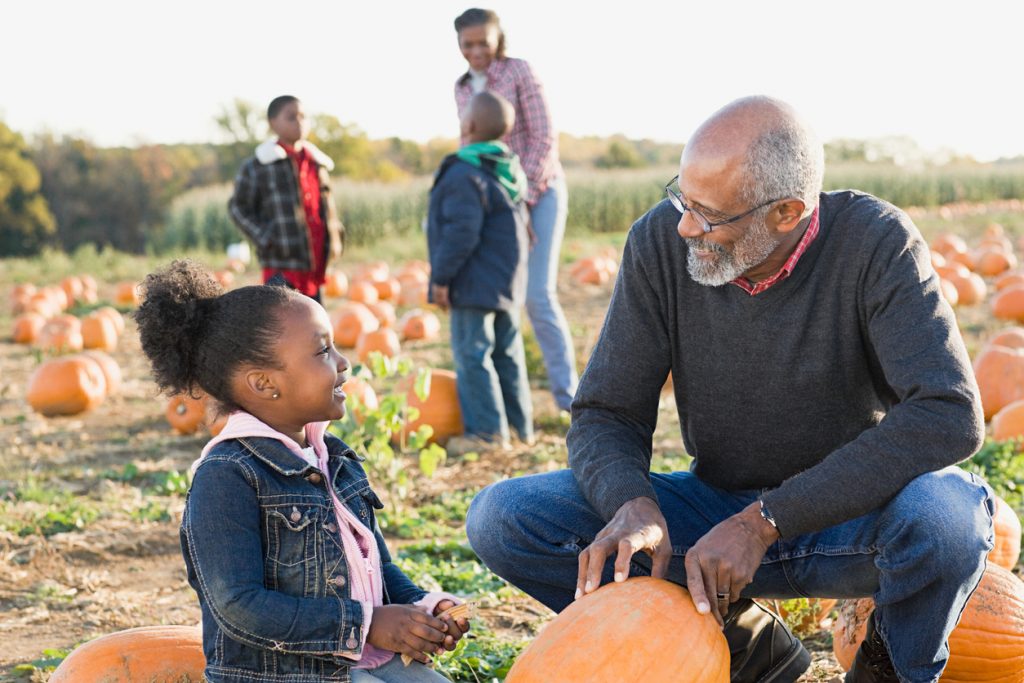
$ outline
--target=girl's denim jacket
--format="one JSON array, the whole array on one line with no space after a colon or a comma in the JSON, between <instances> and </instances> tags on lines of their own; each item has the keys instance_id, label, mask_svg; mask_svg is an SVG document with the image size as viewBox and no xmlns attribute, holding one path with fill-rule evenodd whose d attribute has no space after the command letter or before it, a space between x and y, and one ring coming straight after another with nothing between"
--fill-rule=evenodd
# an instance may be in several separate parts
<instances>
[{"instance_id":1,"label":"girl's denim jacket","mask_svg":"<svg viewBox=\"0 0 1024 683\"><path fill-rule=\"evenodd\" d=\"M216 445L199 463L186 502L180 533L189 582L198 594L202 613L203 646L207 662L206 679L212 683L281 683L348 682L350 660L342 655L360 655L362 646L363 613L361 603L350 598L348 570L327 485L332 485L340 501L374 531L381 555L385 603L410 604L426 595L392 561L375 520L374 510L384 506L370 488L358 455L332 434L325 435L329 454L328 477L300 459L278 440L257 437L233 439Z\"/></svg>"}]
</instances>

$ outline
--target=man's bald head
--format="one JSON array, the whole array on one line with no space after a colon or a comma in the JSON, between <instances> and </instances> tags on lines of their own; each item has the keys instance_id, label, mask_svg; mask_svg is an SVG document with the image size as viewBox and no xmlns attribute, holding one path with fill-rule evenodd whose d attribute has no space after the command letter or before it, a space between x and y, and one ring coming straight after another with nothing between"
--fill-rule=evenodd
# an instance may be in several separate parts
<instances>
[{"instance_id":1,"label":"man's bald head","mask_svg":"<svg viewBox=\"0 0 1024 683\"><path fill-rule=\"evenodd\" d=\"M488 91L482 91L472 98L464 115L464 125L467 129L470 137L474 142L497 140L502 138L513 128L515 120L515 109L508 100L496 93Z\"/></svg>"},{"instance_id":2,"label":"man's bald head","mask_svg":"<svg viewBox=\"0 0 1024 683\"><path fill-rule=\"evenodd\" d=\"M779 100L763 96L751 96L734 101L717 111L698 128L684 149L682 163L696 162L720 169L735 181L742 202L752 207L773 200L792 197L802 199L809 210L816 206L821 189L824 170L824 151L814 132L791 106Z\"/></svg>"}]
</instances>

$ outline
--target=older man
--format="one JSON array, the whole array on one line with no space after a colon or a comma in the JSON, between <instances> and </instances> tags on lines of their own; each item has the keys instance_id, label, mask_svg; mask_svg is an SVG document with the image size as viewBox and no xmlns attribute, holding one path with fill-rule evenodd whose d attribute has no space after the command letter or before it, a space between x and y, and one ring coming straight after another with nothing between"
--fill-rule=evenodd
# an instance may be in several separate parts
<instances>
[{"instance_id":1,"label":"older man","mask_svg":"<svg viewBox=\"0 0 1024 683\"><path fill-rule=\"evenodd\" d=\"M605 582L648 573L686 585L698 609L722 622L732 655L732 681L794 681L810 663L807 651L784 627L749 598L874 597L877 608L847 681L936 681L948 657L947 638L981 575L991 542L991 493L982 482L952 466L975 452L983 439L983 420L975 381L952 311L943 299L923 239L904 212L872 196L852 191L822 193L823 149L809 128L786 104L760 96L732 102L701 125L687 145L667 197L632 226L605 323L576 395L568 442L570 470L503 481L484 490L473 502L467 525L471 544L489 567L556 611ZM660 389L671 370L684 442L694 461L690 471L655 475L649 471Z\"/></svg>"}]
</instances>

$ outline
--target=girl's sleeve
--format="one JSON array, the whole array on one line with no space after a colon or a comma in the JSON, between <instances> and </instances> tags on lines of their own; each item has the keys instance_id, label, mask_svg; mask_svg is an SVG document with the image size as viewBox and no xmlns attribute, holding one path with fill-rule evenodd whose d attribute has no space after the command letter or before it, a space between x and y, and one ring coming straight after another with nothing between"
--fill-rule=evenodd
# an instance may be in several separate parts
<instances>
[{"instance_id":1,"label":"girl's sleeve","mask_svg":"<svg viewBox=\"0 0 1024 683\"><path fill-rule=\"evenodd\" d=\"M360 602L338 596L299 597L268 589L264 585L264 559L261 539L260 508L256 494L254 473L242 463L208 458L198 468L189 494L182 523L182 545L190 571L194 572L201 599L205 601L219 627L232 639L253 647L291 654L331 657L358 658L361 654L365 621Z\"/></svg>"}]
</instances>

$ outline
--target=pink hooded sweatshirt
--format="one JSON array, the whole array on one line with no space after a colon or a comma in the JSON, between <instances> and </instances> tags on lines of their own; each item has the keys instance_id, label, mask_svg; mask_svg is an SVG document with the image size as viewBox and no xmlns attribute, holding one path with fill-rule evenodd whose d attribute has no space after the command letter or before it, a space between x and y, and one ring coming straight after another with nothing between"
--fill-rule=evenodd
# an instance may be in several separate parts
<instances>
[{"instance_id":1,"label":"pink hooded sweatshirt","mask_svg":"<svg viewBox=\"0 0 1024 683\"><path fill-rule=\"evenodd\" d=\"M384 665L394 657L394 652L377 648L366 642L374 607L383 606L383 584L380 554L373 531L361 522L358 517L340 502L332 488L328 487L331 496L349 573L351 598L360 602L363 610L362 647L360 656L341 655L355 660L353 668L372 669ZM328 422L309 423L305 427L306 441L311 445L304 449L292 438L275 430L249 413L239 411L231 414L222 431L207 443L200 456L190 467L193 474L201 461L218 443L232 439L247 437L262 437L275 439L281 442L299 458L317 468L326 475L328 455L325 439ZM462 601L450 594L442 592L431 592L414 604L432 615L437 604L446 599L458 604ZM354 649L356 643L346 643L347 647Z\"/></svg>"}]
</instances>

